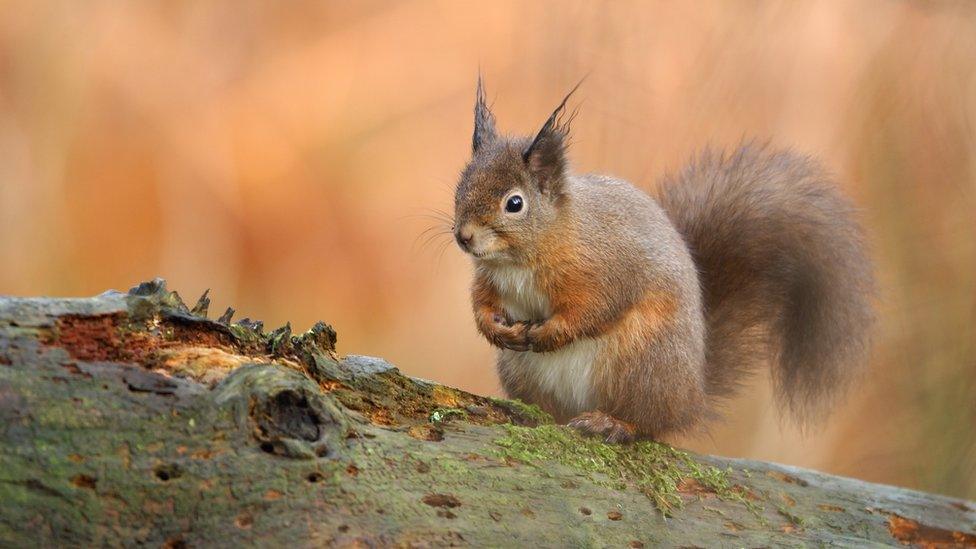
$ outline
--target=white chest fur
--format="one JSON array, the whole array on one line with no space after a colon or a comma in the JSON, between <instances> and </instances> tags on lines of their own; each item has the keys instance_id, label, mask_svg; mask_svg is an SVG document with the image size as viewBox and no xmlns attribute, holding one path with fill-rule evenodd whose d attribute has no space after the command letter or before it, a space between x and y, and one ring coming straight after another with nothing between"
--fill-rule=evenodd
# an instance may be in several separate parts
<instances>
[{"instance_id":1,"label":"white chest fur","mask_svg":"<svg viewBox=\"0 0 976 549\"><path fill-rule=\"evenodd\" d=\"M534 273L530 269L517 266L500 266L488 270L488 274L499 295L503 307L513 320L522 321L542 320L551 315L549 299L536 285Z\"/></svg>"},{"instance_id":2,"label":"white chest fur","mask_svg":"<svg viewBox=\"0 0 976 549\"><path fill-rule=\"evenodd\" d=\"M595 409L596 404L592 389L591 375L602 346L600 339L588 338L575 341L555 351L547 353L523 352L503 350L500 357L501 367L508 369L525 385L533 386L541 393L549 395L554 398L563 412L572 416Z\"/></svg>"},{"instance_id":3,"label":"white chest fur","mask_svg":"<svg viewBox=\"0 0 976 549\"><path fill-rule=\"evenodd\" d=\"M540 392L551 395L566 412L574 414L594 409L595 404L592 392L591 374L602 345L600 339L581 339L550 353L519 352L510 350L502 351L500 366ZM537 321L547 319L552 313L548 296L540 290L535 282L534 274L530 269L514 266L504 266L491 269L488 274L500 298L502 306L512 319L518 321Z\"/></svg>"}]
</instances>

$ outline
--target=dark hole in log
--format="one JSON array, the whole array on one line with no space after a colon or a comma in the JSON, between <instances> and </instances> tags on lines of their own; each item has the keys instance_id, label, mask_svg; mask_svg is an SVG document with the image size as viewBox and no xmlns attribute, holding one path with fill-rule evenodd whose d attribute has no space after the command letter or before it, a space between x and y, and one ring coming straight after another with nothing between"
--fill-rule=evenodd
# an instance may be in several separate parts
<instances>
[{"instance_id":1,"label":"dark hole in log","mask_svg":"<svg viewBox=\"0 0 976 549\"><path fill-rule=\"evenodd\" d=\"M283 437L292 438L313 442L320 438L320 425L324 422L317 411L312 408L306 396L291 390L285 390L278 393L264 404L258 412L257 420L263 434L272 439Z\"/></svg>"},{"instance_id":2,"label":"dark hole in log","mask_svg":"<svg viewBox=\"0 0 976 549\"><path fill-rule=\"evenodd\" d=\"M322 480L323 476L319 473L318 472L314 472L309 474L306 478L309 483L316 483Z\"/></svg>"},{"instance_id":3,"label":"dark hole in log","mask_svg":"<svg viewBox=\"0 0 976 549\"><path fill-rule=\"evenodd\" d=\"M156 467L154 471L155 477L162 481L166 482L180 477L182 473L176 465L168 464L170 465L161 465Z\"/></svg>"}]
</instances>

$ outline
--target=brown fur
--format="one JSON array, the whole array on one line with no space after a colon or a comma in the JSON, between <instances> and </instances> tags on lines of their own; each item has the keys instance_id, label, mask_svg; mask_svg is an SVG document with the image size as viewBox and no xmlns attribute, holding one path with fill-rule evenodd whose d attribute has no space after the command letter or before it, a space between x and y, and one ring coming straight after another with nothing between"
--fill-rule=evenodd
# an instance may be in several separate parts
<instances>
[{"instance_id":1,"label":"brown fur","mask_svg":"<svg viewBox=\"0 0 976 549\"><path fill-rule=\"evenodd\" d=\"M661 203L688 243L701 273L708 329L707 377L710 395L728 396L754 367L770 362L777 398L800 421L822 419L836 395L842 394L863 366L868 351L873 315L871 300L875 289L872 269L852 205L840 196L822 167L812 159L784 151L770 150L764 145L748 144L728 155L707 151L676 176L666 178L661 188Z\"/></svg>"},{"instance_id":2,"label":"brown fur","mask_svg":"<svg viewBox=\"0 0 976 549\"><path fill-rule=\"evenodd\" d=\"M576 176L569 172L564 152L569 128L562 115L565 99L533 139L498 137L479 82L472 160L461 175L455 198L455 228L459 244L474 257L476 272L471 297L478 330L499 350L498 370L507 393L533 403L586 431L617 440L687 431L709 416L715 398L730 395L755 365L771 361L779 399L800 419L819 416L863 361L870 322L871 271L851 209L811 160L748 145L730 156L708 154L662 186L661 205L626 182L603 176ZM523 201L523 208L509 212L506 206L514 195Z\"/></svg>"}]
</instances>

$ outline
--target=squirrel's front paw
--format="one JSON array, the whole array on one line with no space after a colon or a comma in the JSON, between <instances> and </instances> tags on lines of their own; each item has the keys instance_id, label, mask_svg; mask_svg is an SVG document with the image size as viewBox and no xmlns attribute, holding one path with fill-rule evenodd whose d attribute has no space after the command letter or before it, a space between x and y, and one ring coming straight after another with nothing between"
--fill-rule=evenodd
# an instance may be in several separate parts
<instances>
[{"instance_id":1,"label":"squirrel's front paw","mask_svg":"<svg viewBox=\"0 0 976 549\"><path fill-rule=\"evenodd\" d=\"M602 438L608 443L624 443L633 441L636 436L636 429L634 425L616 418L600 411L584 412L569 421L567 425L586 435L596 436Z\"/></svg>"},{"instance_id":2,"label":"squirrel's front paw","mask_svg":"<svg viewBox=\"0 0 976 549\"><path fill-rule=\"evenodd\" d=\"M531 349L528 336L529 324L524 322L514 322L512 323L495 323L491 331L489 338L496 346L517 351L527 351Z\"/></svg>"},{"instance_id":3,"label":"squirrel's front paw","mask_svg":"<svg viewBox=\"0 0 976 549\"><path fill-rule=\"evenodd\" d=\"M552 319L542 321L530 324L527 333L527 337L529 345L532 351L540 353L549 352L559 349L570 342L557 327L557 322Z\"/></svg>"}]
</instances>

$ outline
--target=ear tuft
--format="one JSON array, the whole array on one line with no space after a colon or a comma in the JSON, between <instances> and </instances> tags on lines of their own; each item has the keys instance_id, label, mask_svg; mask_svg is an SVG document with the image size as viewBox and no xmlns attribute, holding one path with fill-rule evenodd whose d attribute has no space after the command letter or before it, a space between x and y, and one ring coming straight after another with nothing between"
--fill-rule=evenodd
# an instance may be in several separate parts
<instances>
[{"instance_id":1,"label":"ear tuft","mask_svg":"<svg viewBox=\"0 0 976 549\"><path fill-rule=\"evenodd\" d=\"M568 100L581 84L582 79L564 98L557 108L552 113L527 149L523 153L523 160L543 191L557 193L561 190L566 164L566 148L568 147L571 124L577 114L577 108L566 114L566 104Z\"/></svg>"},{"instance_id":2,"label":"ear tuft","mask_svg":"<svg viewBox=\"0 0 976 549\"><path fill-rule=\"evenodd\" d=\"M474 112L474 129L472 143L472 151L475 152L482 146L487 143L494 140L497 136L495 128L495 119L486 102L486 98L481 75L479 71L476 95L476 100Z\"/></svg>"}]
</instances>

